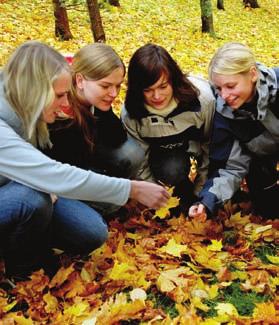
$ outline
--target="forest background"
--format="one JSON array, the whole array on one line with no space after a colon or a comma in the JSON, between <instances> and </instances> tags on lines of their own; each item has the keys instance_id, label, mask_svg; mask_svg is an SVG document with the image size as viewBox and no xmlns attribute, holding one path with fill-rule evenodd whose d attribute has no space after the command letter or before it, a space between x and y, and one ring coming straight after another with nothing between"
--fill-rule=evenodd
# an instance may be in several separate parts
<instances>
[{"instance_id":1,"label":"forest background","mask_svg":"<svg viewBox=\"0 0 279 325\"><path fill-rule=\"evenodd\" d=\"M64 259L61 268L51 281L41 271L32 274L30 281L18 282L13 289L0 287L0 324L15 325L51 324L116 325L159 324L208 325L279 324L279 220L264 220L249 213L249 206L244 203L237 207L240 211L234 211L234 206L229 206L211 220L190 220L182 216L172 219L168 214L168 209L161 211L160 218L147 210L142 211L132 205L123 219L117 215L109 221L110 239L86 261L78 258L71 260ZM223 0L225 10L217 10L216 1L212 0L214 36L201 32L201 15L200 0L120 0L120 7L113 7L105 0L99 0L99 6L107 43L115 49L127 66L131 56L137 48L148 42L160 44L172 54L184 71L207 77L207 67L210 59L217 48L229 40L243 42L252 48L258 61L271 67L279 65L279 0L258 0L259 9L244 8L242 0ZM87 9L84 1L67 0L81 4L67 9L73 40L61 41L54 36L53 1L29 0L0 0L0 68L16 47L27 40L41 40L65 54L74 53L83 46L93 41ZM119 112L125 93L125 83L113 109Z\"/></svg>"},{"instance_id":2,"label":"forest background","mask_svg":"<svg viewBox=\"0 0 279 325\"><path fill-rule=\"evenodd\" d=\"M174 57L185 72L207 76L207 67L210 59L217 48L227 41L240 41L251 47L259 61L271 67L279 64L279 30L278 26L279 0L258 0L259 9L244 8L243 0L223 0L225 10L218 10L216 5L217 1L212 0L213 19L215 38L201 31L201 14L200 1L194 0L120 0L120 7L115 7L108 4L107 0L99 0L100 11L107 44L111 45L119 54L127 65L131 56L137 48L148 42L156 43L165 47ZM36 39L47 43L63 53L74 53L84 45L93 42L93 38L90 28L90 22L85 1L68 0L64 3L81 3L77 5L69 5L67 11L71 31L74 38L68 41L61 41L54 36L54 18L52 1L29 0L15 1L0 0L0 66L5 63L10 53L21 43L30 39ZM122 103L125 89L125 84L116 105L117 110Z\"/></svg>"}]
</instances>

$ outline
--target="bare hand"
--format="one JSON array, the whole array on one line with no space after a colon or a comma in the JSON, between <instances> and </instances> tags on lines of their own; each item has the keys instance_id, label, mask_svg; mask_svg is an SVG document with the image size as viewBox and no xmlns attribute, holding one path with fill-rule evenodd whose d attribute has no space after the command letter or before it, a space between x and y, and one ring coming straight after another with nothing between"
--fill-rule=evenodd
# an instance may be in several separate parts
<instances>
[{"instance_id":1,"label":"bare hand","mask_svg":"<svg viewBox=\"0 0 279 325\"><path fill-rule=\"evenodd\" d=\"M205 215L206 217L206 209L204 205L202 204L196 204L198 205L194 205L190 207L189 212L189 216L193 218L197 218L201 217Z\"/></svg>"},{"instance_id":2,"label":"bare hand","mask_svg":"<svg viewBox=\"0 0 279 325\"><path fill-rule=\"evenodd\" d=\"M143 181L131 181L131 187L130 198L137 200L137 201L146 206L153 209L158 209L166 205L170 196L166 189L163 186L149 182Z\"/></svg>"},{"instance_id":3,"label":"bare hand","mask_svg":"<svg viewBox=\"0 0 279 325\"><path fill-rule=\"evenodd\" d=\"M52 203L53 205L57 200L58 198L55 194L51 193L50 195Z\"/></svg>"}]
</instances>

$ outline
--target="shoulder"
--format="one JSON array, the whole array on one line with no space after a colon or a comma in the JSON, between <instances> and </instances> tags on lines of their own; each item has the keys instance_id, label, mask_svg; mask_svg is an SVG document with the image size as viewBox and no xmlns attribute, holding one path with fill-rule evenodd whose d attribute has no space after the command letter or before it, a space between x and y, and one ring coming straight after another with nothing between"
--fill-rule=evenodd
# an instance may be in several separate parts
<instances>
[{"instance_id":1,"label":"shoulder","mask_svg":"<svg viewBox=\"0 0 279 325\"><path fill-rule=\"evenodd\" d=\"M209 82L205 79L199 76L196 76L190 75L188 78L192 83L199 91L200 92L199 96L199 100L200 100L202 106L207 104L211 104L215 103L215 99L213 91Z\"/></svg>"}]
</instances>

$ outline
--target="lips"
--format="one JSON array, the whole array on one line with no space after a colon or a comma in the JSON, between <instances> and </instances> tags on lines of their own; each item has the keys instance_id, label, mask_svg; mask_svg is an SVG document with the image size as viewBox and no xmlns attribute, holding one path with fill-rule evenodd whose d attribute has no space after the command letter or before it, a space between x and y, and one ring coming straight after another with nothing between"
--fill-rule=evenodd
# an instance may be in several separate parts
<instances>
[{"instance_id":1,"label":"lips","mask_svg":"<svg viewBox=\"0 0 279 325\"><path fill-rule=\"evenodd\" d=\"M157 106L159 106L163 104L164 102L164 100L160 101L158 101L156 102L152 101L152 105Z\"/></svg>"}]
</instances>

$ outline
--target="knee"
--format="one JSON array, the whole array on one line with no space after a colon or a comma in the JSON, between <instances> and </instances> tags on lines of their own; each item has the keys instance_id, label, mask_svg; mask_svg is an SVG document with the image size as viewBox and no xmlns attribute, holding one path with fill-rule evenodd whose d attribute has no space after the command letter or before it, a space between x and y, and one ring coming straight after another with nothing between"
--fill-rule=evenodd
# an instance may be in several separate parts
<instances>
[{"instance_id":1,"label":"knee","mask_svg":"<svg viewBox=\"0 0 279 325\"><path fill-rule=\"evenodd\" d=\"M127 178L135 177L145 157L145 155L144 151L140 145L136 143L133 139L128 139L117 151L116 158L118 167L124 174L125 175L121 177L129 177Z\"/></svg>"},{"instance_id":2,"label":"knee","mask_svg":"<svg viewBox=\"0 0 279 325\"><path fill-rule=\"evenodd\" d=\"M7 212L11 214L10 217L17 223L24 223L28 221L31 222L31 220L38 219L38 223L42 226L49 223L51 219L52 215L53 205L49 194L41 192L21 184L15 182L11 182L6 188L3 194L7 196L6 200Z\"/></svg>"},{"instance_id":3,"label":"knee","mask_svg":"<svg viewBox=\"0 0 279 325\"><path fill-rule=\"evenodd\" d=\"M45 223L49 223L51 219L53 210L53 206L50 195L46 193L41 192L28 187L25 187L24 191L22 192L23 194L21 198L23 203L23 207L25 208L26 212L26 213L22 215L30 215L30 216L39 218L42 225Z\"/></svg>"},{"instance_id":4,"label":"knee","mask_svg":"<svg viewBox=\"0 0 279 325\"><path fill-rule=\"evenodd\" d=\"M107 225L103 222L102 222L97 226L98 227L91 230L89 228L87 233L83 238L83 242L80 242L79 253L86 254L87 254L102 246L107 240L108 238L108 229Z\"/></svg>"}]
</instances>

